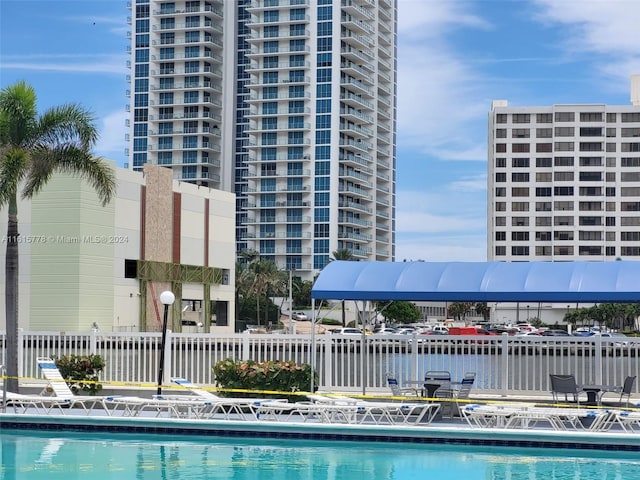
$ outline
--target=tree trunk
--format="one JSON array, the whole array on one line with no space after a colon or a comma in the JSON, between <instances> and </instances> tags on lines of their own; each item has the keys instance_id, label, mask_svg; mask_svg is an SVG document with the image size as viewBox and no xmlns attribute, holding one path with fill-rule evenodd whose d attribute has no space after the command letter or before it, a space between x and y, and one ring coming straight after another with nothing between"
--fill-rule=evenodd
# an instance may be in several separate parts
<instances>
[{"instance_id":1,"label":"tree trunk","mask_svg":"<svg viewBox=\"0 0 640 480\"><path fill-rule=\"evenodd\" d=\"M4 383L5 389L10 392L18 392L18 309L19 289L18 260L19 256L18 247L18 229L17 206L17 199L15 196L9 201L8 210L8 220L5 273L6 273L5 284L6 341L7 345L6 362L6 370L7 378Z\"/></svg>"},{"instance_id":2,"label":"tree trunk","mask_svg":"<svg viewBox=\"0 0 640 480\"><path fill-rule=\"evenodd\" d=\"M345 301L343 300L341 301L342 315L342 326L345 327L346 327L346 318L345 305Z\"/></svg>"}]
</instances>

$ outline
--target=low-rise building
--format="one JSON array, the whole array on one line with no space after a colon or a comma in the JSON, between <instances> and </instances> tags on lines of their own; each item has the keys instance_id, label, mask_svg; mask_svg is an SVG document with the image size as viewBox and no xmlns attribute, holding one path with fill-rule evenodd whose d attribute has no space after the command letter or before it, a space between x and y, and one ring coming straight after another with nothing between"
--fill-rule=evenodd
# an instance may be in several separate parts
<instances>
[{"instance_id":1,"label":"low-rise building","mask_svg":"<svg viewBox=\"0 0 640 480\"><path fill-rule=\"evenodd\" d=\"M146 164L142 173L116 168L117 191L112 201L104 208L89 183L69 175L57 174L32 201L22 200L18 208L20 243L19 327L28 330L80 331L98 327L104 331L156 331L162 328L163 306L158 299L162 291L171 290L177 298L170 310L170 329L181 332L183 325L199 331L233 332L235 313L235 194L174 180L171 170ZM0 295L0 330L5 326L4 295ZM4 255L0 255L0 263L4 264Z\"/></svg>"}]
</instances>

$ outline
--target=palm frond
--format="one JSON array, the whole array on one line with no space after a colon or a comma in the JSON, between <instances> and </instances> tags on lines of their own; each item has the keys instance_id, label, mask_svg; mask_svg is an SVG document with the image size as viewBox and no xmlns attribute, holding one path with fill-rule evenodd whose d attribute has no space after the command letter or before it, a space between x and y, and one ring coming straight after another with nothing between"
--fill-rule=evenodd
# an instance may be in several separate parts
<instances>
[{"instance_id":1,"label":"palm frond","mask_svg":"<svg viewBox=\"0 0 640 480\"><path fill-rule=\"evenodd\" d=\"M26 173L29 160L28 154L23 149L8 149L1 154L0 161L0 206L6 205L11 198L15 198L19 183L24 177Z\"/></svg>"},{"instance_id":2,"label":"palm frond","mask_svg":"<svg viewBox=\"0 0 640 480\"><path fill-rule=\"evenodd\" d=\"M53 147L54 146L64 144L75 144L77 148L89 151L96 142L98 138L98 132L95 126L95 119L92 113L80 105L74 104L61 105L49 109L40 116L38 124L39 141Z\"/></svg>"},{"instance_id":3,"label":"palm frond","mask_svg":"<svg viewBox=\"0 0 640 480\"><path fill-rule=\"evenodd\" d=\"M16 147L25 147L32 135L37 116L36 95L34 89L23 81L4 88L0 93L0 144Z\"/></svg>"},{"instance_id":4,"label":"palm frond","mask_svg":"<svg viewBox=\"0 0 640 480\"><path fill-rule=\"evenodd\" d=\"M95 191L103 205L108 204L115 193L116 187L114 168L102 158L96 157L74 145L65 145L51 149L41 144L34 151L26 184L23 193L23 197L30 198L37 194L48 181L53 173L57 171L71 174L88 182Z\"/></svg>"}]
</instances>

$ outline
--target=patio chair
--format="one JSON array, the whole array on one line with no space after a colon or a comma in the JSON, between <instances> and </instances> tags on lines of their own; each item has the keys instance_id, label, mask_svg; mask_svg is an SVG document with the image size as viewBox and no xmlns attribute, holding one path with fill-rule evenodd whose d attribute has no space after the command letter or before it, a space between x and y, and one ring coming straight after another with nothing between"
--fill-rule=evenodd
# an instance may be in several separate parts
<instances>
[{"instance_id":1,"label":"patio chair","mask_svg":"<svg viewBox=\"0 0 640 480\"><path fill-rule=\"evenodd\" d=\"M390 389L394 397L420 397L418 389L414 388L404 387L406 388L401 387L396 377L389 373L387 375L387 382Z\"/></svg>"},{"instance_id":2,"label":"patio chair","mask_svg":"<svg viewBox=\"0 0 640 480\"><path fill-rule=\"evenodd\" d=\"M570 402L569 397L572 397L574 402L580 405L579 397L580 393L585 393L577 384L574 375L570 374L565 375L563 374L550 374L550 379L551 391L554 402L560 402L559 398L564 394L564 402Z\"/></svg>"},{"instance_id":3,"label":"patio chair","mask_svg":"<svg viewBox=\"0 0 640 480\"><path fill-rule=\"evenodd\" d=\"M621 390L619 402L621 406L623 403L623 398L626 396L625 406L629 407L630 403L630 396L637 376L626 376L623 386Z\"/></svg>"},{"instance_id":4,"label":"patio chair","mask_svg":"<svg viewBox=\"0 0 640 480\"><path fill-rule=\"evenodd\" d=\"M104 408L104 399L107 397L99 396L88 396L76 395L67 384L54 361L48 357L37 357L37 363L44 377L48 383L40 396L47 398L46 393L51 393L54 400L48 401L40 401L49 405L50 408L57 406L59 407L61 402L65 402L68 407L80 406L88 413L98 405Z\"/></svg>"},{"instance_id":5,"label":"patio chair","mask_svg":"<svg viewBox=\"0 0 640 480\"><path fill-rule=\"evenodd\" d=\"M425 372L424 382L424 386L426 397L430 398L434 398L437 390L441 388L445 389L450 388L451 377L451 373L448 371L432 371L434 370Z\"/></svg>"},{"instance_id":6,"label":"patio chair","mask_svg":"<svg viewBox=\"0 0 640 480\"><path fill-rule=\"evenodd\" d=\"M464 403L469 399L471 391L475 382L476 372L467 372L458 384L460 388L453 388L453 384L446 385L439 388L435 391L435 398L446 399L443 403L448 407L443 409L442 413L443 417L449 416L451 418L456 416L460 416L460 405Z\"/></svg>"}]
</instances>

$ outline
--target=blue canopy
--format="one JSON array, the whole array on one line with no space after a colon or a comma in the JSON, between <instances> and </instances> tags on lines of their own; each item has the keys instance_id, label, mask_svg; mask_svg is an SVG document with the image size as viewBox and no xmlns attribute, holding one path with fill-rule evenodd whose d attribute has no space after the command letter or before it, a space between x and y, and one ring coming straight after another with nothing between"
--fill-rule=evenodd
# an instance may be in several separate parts
<instances>
[{"instance_id":1,"label":"blue canopy","mask_svg":"<svg viewBox=\"0 0 640 480\"><path fill-rule=\"evenodd\" d=\"M640 262L626 261L595 262L380 262L333 261L322 270L312 289L311 295L313 299L355 300L459 301L482 302L531 301L540 302L640 302Z\"/></svg>"}]
</instances>

